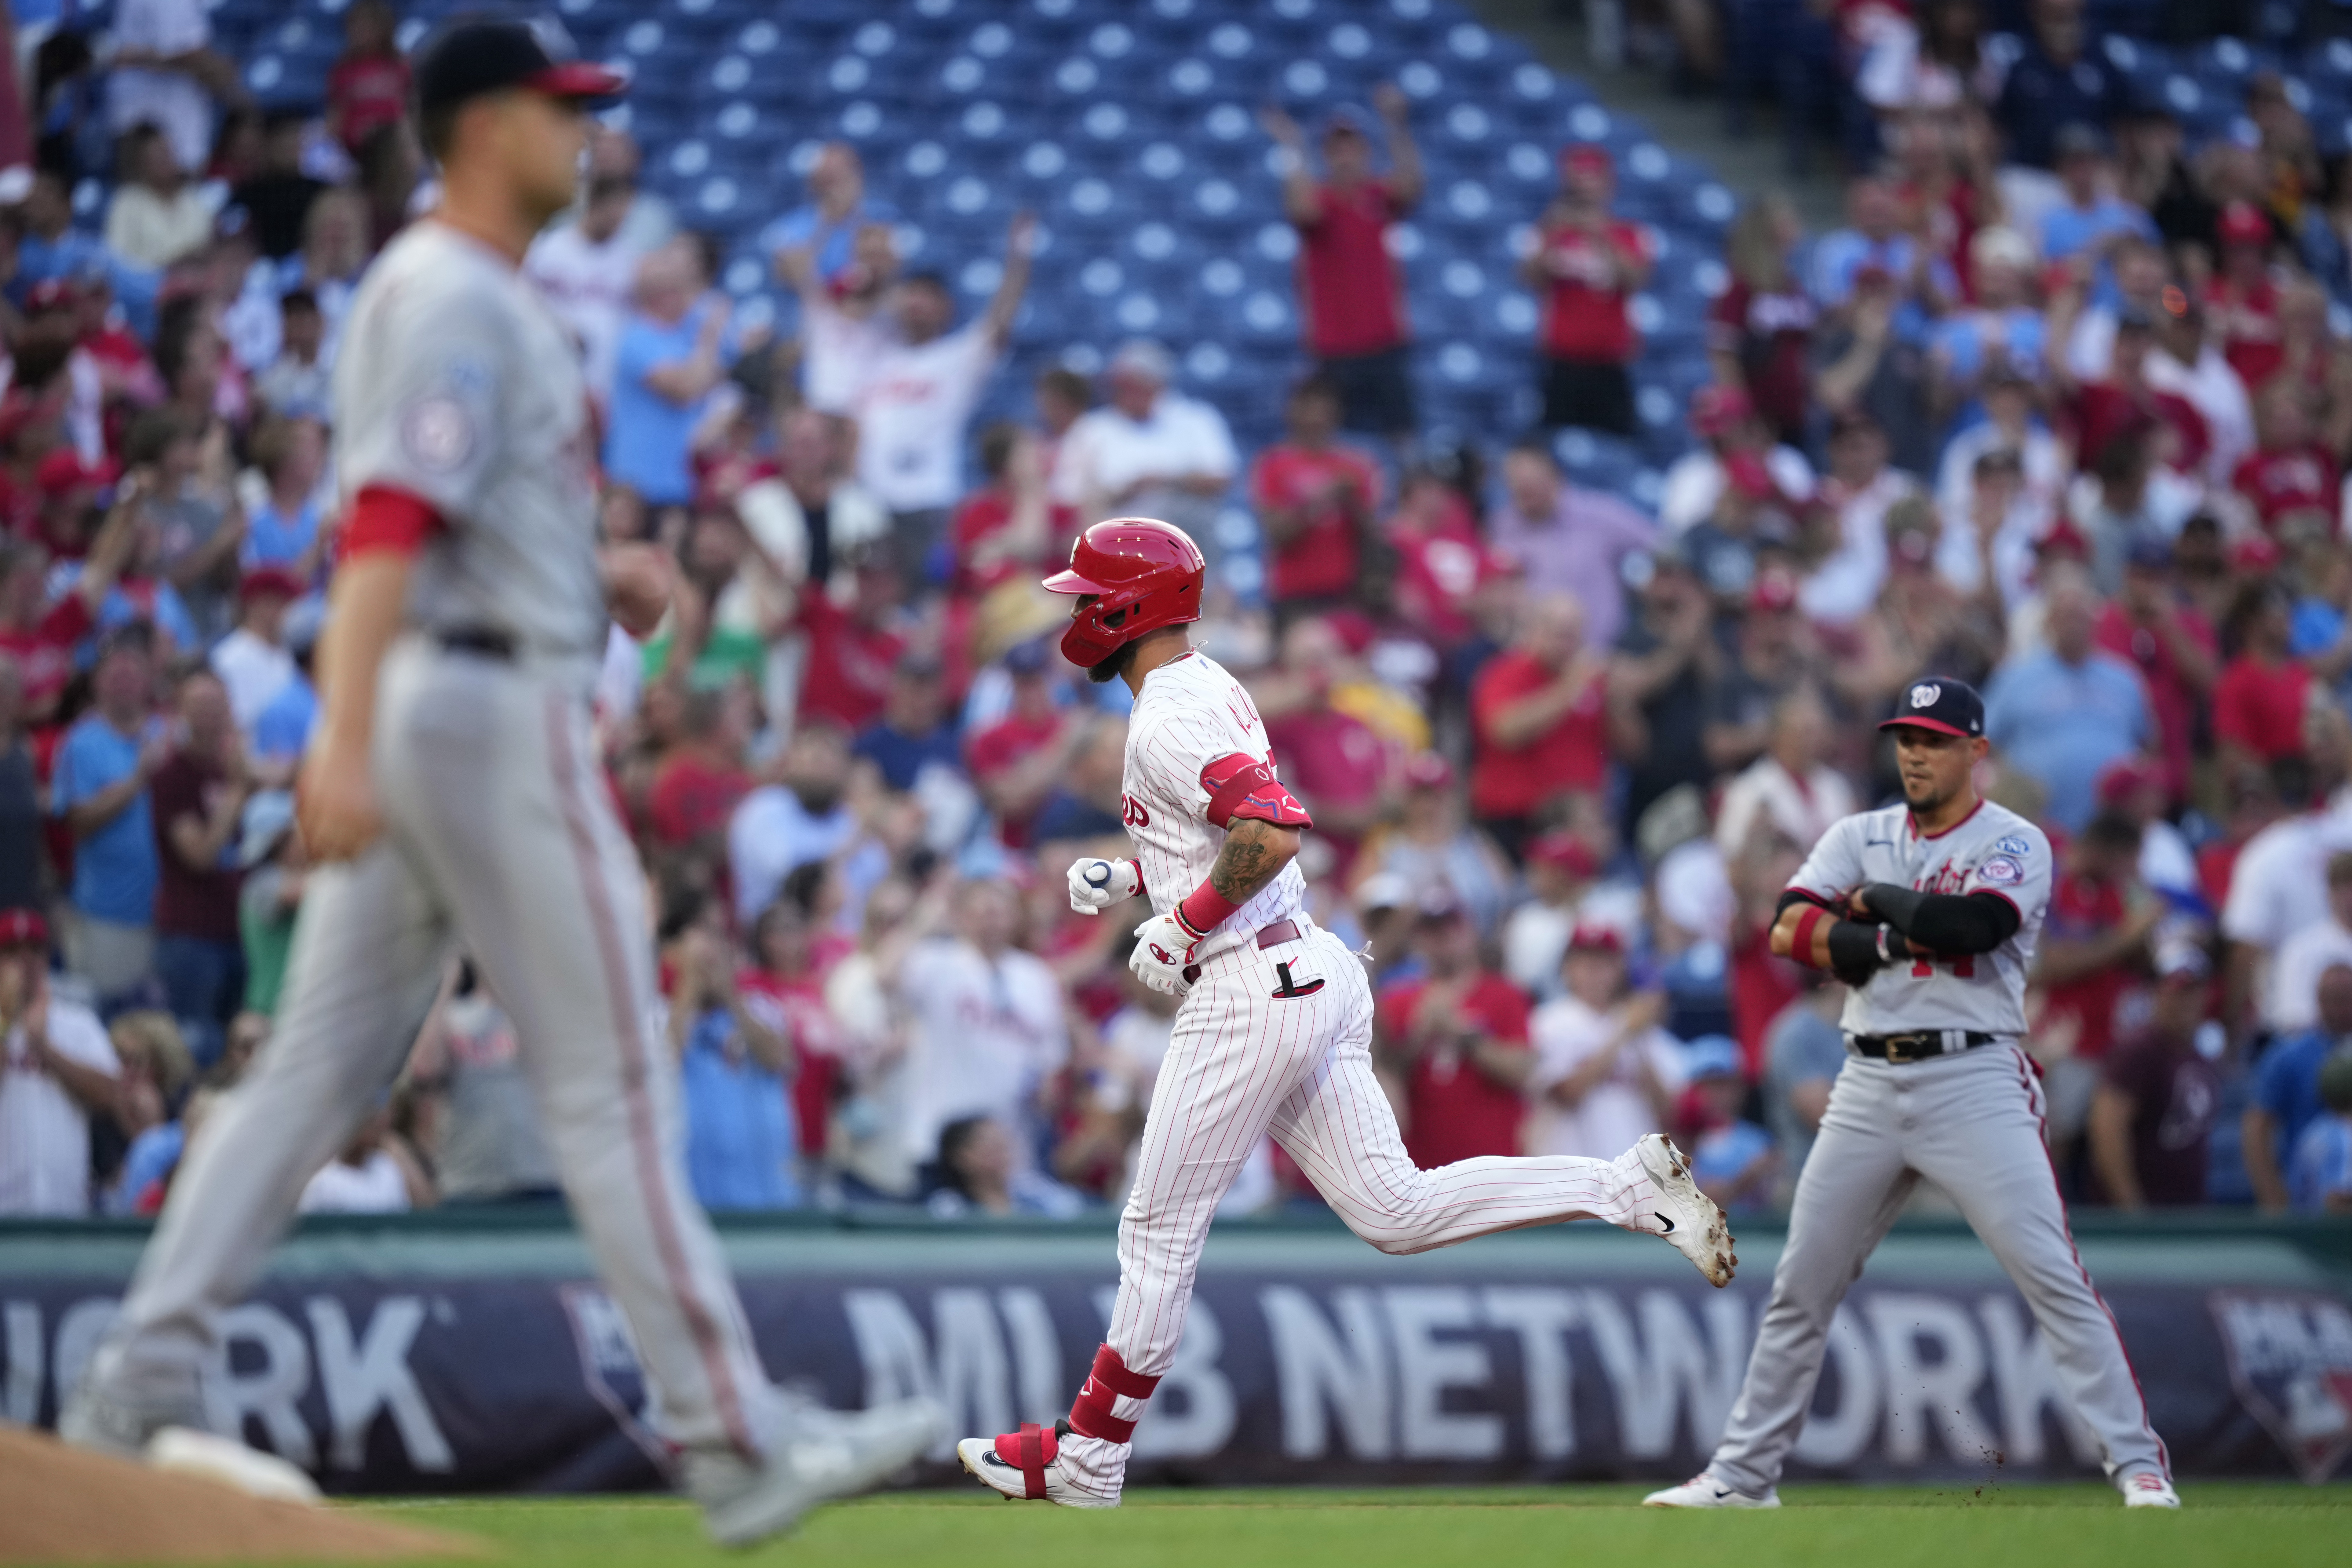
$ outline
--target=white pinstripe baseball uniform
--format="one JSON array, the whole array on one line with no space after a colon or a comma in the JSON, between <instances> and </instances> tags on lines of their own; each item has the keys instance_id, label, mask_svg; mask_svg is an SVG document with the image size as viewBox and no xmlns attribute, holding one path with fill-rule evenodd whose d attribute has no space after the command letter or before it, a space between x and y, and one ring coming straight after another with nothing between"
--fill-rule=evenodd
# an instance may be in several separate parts
<instances>
[{"instance_id":1,"label":"white pinstripe baseball uniform","mask_svg":"<svg viewBox=\"0 0 2352 1568\"><path fill-rule=\"evenodd\" d=\"M442 523L415 558L404 634L383 668L373 760L385 833L362 857L313 873L276 1035L195 1142L91 1377L96 1397L146 1410L184 1402L217 1340L217 1312L245 1295L303 1186L401 1068L455 940L462 940L511 1017L573 1212L641 1352L664 1436L692 1451L760 1452L778 1417L730 1275L682 1168L677 1068L650 1020L657 1002L640 864L607 796L591 734L587 697L606 642L583 374L563 327L511 264L458 231L428 221L407 228L373 266L352 305L337 377L336 467L346 494L386 485L429 504ZM453 651L435 638L453 632L511 645L509 656Z\"/></svg>"},{"instance_id":2,"label":"white pinstripe baseball uniform","mask_svg":"<svg viewBox=\"0 0 2352 1568\"><path fill-rule=\"evenodd\" d=\"M1158 1079L1118 1240L1120 1279L1106 1343L1135 1380L1154 1380L1170 1367L1180 1341L1201 1250L1215 1207L1261 1138L1271 1131L1353 1231L1386 1253L1413 1254L1510 1228L1591 1216L1656 1234L1656 1188L1638 1160L1479 1158L1426 1172L1412 1165L1370 1061L1373 1000L1360 961L1304 913L1304 884L1294 862L1193 948L1199 973L1176 1017L1170 1050ZM1202 780L1236 758L1272 763L1265 731L1245 689L1209 657L1194 651L1153 669L1145 679L1130 721L1123 788L1126 817L1153 910L1167 914L1207 876L1224 841L1224 820L1211 820L1216 795ZM1064 1473L1086 1494L1115 1498L1123 1482L1129 1445L1071 1431L1058 1444ZM1121 1424L1139 1417L1146 1401L1120 1394L1108 1405ZM1287 921L1297 928L1289 939L1261 948L1256 933Z\"/></svg>"},{"instance_id":3,"label":"white pinstripe baseball uniform","mask_svg":"<svg viewBox=\"0 0 2352 1568\"><path fill-rule=\"evenodd\" d=\"M2043 1098L2036 1072L2017 1042L2025 1028L2023 994L2050 897L2053 851L2040 828L2002 806L1987 802L1944 833L1923 837L1902 805L1845 817L1829 829L1789 886L1830 905L1864 884L1887 883L1936 894L1995 894L2016 908L2021 924L1997 949L1968 958L1905 961L1882 970L1848 997L1842 1023L1850 1037L1961 1030L1993 1041L1920 1060L1896 1063L1853 1053L1839 1075L1794 1196L1788 1237L1739 1396L1706 1475L1751 1498L1771 1490L1807 1415L1836 1307L1924 1175L1950 1195L2018 1287L2036 1318L2061 1382L2103 1447L2109 1474L2164 1473L2167 1462L2115 1324L2076 1253L2047 1150Z\"/></svg>"}]
</instances>

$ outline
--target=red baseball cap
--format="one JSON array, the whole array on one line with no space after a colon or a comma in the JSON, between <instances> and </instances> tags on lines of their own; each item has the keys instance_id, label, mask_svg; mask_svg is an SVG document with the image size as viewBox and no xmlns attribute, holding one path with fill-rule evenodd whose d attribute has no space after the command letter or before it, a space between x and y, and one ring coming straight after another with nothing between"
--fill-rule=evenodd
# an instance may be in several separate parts
<instances>
[{"instance_id":1,"label":"red baseball cap","mask_svg":"<svg viewBox=\"0 0 2352 1568\"><path fill-rule=\"evenodd\" d=\"M1451 784L1454 777L1453 767L1445 757L1436 752L1422 752L1407 759L1403 770L1404 782L1412 788L1443 788Z\"/></svg>"},{"instance_id":2,"label":"red baseball cap","mask_svg":"<svg viewBox=\"0 0 2352 1568\"><path fill-rule=\"evenodd\" d=\"M1750 500L1761 500L1775 494L1777 487L1766 462L1761 456L1753 452L1743 451L1732 454L1725 462L1727 483L1734 491Z\"/></svg>"},{"instance_id":3,"label":"red baseball cap","mask_svg":"<svg viewBox=\"0 0 2352 1568\"><path fill-rule=\"evenodd\" d=\"M1625 947L1623 936L1613 927L1595 922L1579 922L1571 932L1568 952L1585 951L1604 952L1622 956Z\"/></svg>"},{"instance_id":4,"label":"red baseball cap","mask_svg":"<svg viewBox=\"0 0 2352 1568\"><path fill-rule=\"evenodd\" d=\"M2039 554L2045 557L2063 555L2086 561L2091 553L2087 538L2071 521L2062 518L2049 528L2035 542L2034 547Z\"/></svg>"},{"instance_id":5,"label":"red baseball cap","mask_svg":"<svg viewBox=\"0 0 2352 1568\"><path fill-rule=\"evenodd\" d=\"M1613 173L1613 158L1605 146L1595 142L1580 142L1570 145L1560 155L1560 167L1563 174L1572 171Z\"/></svg>"},{"instance_id":6,"label":"red baseball cap","mask_svg":"<svg viewBox=\"0 0 2352 1568\"><path fill-rule=\"evenodd\" d=\"M2268 574L2277 570L2283 562L2282 552L2276 542L2265 533L2252 533L2235 542L2229 550L2228 563L2232 571L2249 574Z\"/></svg>"},{"instance_id":7,"label":"red baseball cap","mask_svg":"<svg viewBox=\"0 0 2352 1568\"><path fill-rule=\"evenodd\" d=\"M2238 244L2268 245L2275 236L2272 224L2260 208L2251 203L2241 200L2228 203L2222 208L2218 220L2218 234L2222 244Z\"/></svg>"},{"instance_id":8,"label":"red baseball cap","mask_svg":"<svg viewBox=\"0 0 2352 1568\"><path fill-rule=\"evenodd\" d=\"M1749 606L1752 611L1784 612L1795 608L1799 601L1799 588L1794 575L1784 568L1771 567L1759 574L1749 594Z\"/></svg>"},{"instance_id":9,"label":"red baseball cap","mask_svg":"<svg viewBox=\"0 0 2352 1568\"><path fill-rule=\"evenodd\" d=\"M61 278L50 278L33 285L26 294L25 308L26 315L37 315L72 306L79 301L79 291L71 280Z\"/></svg>"},{"instance_id":10,"label":"red baseball cap","mask_svg":"<svg viewBox=\"0 0 2352 1568\"><path fill-rule=\"evenodd\" d=\"M0 443L10 442L38 419L43 412L40 401L21 388L14 388L0 399Z\"/></svg>"},{"instance_id":11,"label":"red baseball cap","mask_svg":"<svg viewBox=\"0 0 2352 1568\"><path fill-rule=\"evenodd\" d=\"M1692 396L1689 407L1689 417L1694 429L1703 437L1712 440L1719 437L1738 423L1751 416L1754 411L1752 400L1743 387L1712 384L1697 390Z\"/></svg>"},{"instance_id":12,"label":"red baseball cap","mask_svg":"<svg viewBox=\"0 0 2352 1568\"><path fill-rule=\"evenodd\" d=\"M1597 856L1581 837L1564 831L1556 831L1539 837L1528 844L1526 853L1529 862L1553 868L1578 880L1591 879L1599 870Z\"/></svg>"},{"instance_id":13,"label":"red baseball cap","mask_svg":"<svg viewBox=\"0 0 2352 1568\"><path fill-rule=\"evenodd\" d=\"M49 931L45 919L38 910L27 909L0 910L0 948L36 946L46 948L49 941Z\"/></svg>"},{"instance_id":14,"label":"red baseball cap","mask_svg":"<svg viewBox=\"0 0 2352 1568\"><path fill-rule=\"evenodd\" d=\"M2098 802L2105 806L2118 805L2144 789L2163 787L2164 779L2152 764L2138 757L2127 757L2110 765L2098 775L2096 789Z\"/></svg>"},{"instance_id":15,"label":"red baseball cap","mask_svg":"<svg viewBox=\"0 0 2352 1568\"><path fill-rule=\"evenodd\" d=\"M86 463L78 451L67 447L43 458L36 469L36 484L45 496L56 498L80 487L101 488L112 484L120 475L120 466L110 458L102 458L94 463Z\"/></svg>"},{"instance_id":16,"label":"red baseball cap","mask_svg":"<svg viewBox=\"0 0 2352 1568\"><path fill-rule=\"evenodd\" d=\"M273 595L290 599L300 598L307 591L308 585L298 574L281 566L265 564L251 568L243 574L239 585L239 598Z\"/></svg>"}]
</instances>

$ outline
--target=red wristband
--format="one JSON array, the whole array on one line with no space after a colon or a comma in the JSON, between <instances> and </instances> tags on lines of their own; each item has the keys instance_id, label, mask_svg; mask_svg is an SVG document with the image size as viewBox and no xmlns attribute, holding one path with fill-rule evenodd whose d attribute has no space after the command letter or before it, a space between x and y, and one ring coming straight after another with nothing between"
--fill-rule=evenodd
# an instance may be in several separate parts
<instances>
[{"instance_id":1,"label":"red wristband","mask_svg":"<svg viewBox=\"0 0 2352 1568\"><path fill-rule=\"evenodd\" d=\"M1179 903L1172 912L1179 924L1196 941L1204 937L1216 926L1231 916L1240 906L1228 900L1205 879L1192 894Z\"/></svg>"},{"instance_id":2,"label":"red wristband","mask_svg":"<svg viewBox=\"0 0 2352 1568\"><path fill-rule=\"evenodd\" d=\"M1796 926L1790 956L1796 961L1808 966L1818 967L1813 957L1813 933L1821 922L1829 918L1828 912L1818 906L1808 905L1801 913Z\"/></svg>"}]
</instances>

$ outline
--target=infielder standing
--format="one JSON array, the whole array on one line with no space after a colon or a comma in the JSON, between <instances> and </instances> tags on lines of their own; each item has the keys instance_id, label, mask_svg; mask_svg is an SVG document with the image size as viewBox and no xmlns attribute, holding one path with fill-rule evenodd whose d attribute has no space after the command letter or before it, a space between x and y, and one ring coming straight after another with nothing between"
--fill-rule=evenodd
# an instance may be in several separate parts
<instances>
[{"instance_id":1,"label":"infielder standing","mask_svg":"<svg viewBox=\"0 0 2352 1568\"><path fill-rule=\"evenodd\" d=\"M1706 1469L1688 1482L1649 1495L1650 1507L1775 1508L1782 1462L1806 1419L1835 1308L1923 1175L1949 1194L2029 1302L2064 1386L2098 1440L2127 1506L2179 1506L2116 1326L2077 1256L2047 1150L2042 1086L2019 1042L2026 1027L2022 997L2053 885L2052 849L2040 828L1975 794L1971 770L1988 752L1979 694L1956 679L1932 679L1912 685L1893 719L1905 804L1845 817L1830 827L1784 892L1771 939L1773 952L1836 974L1853 987L1842 1018L1850 1059L1838 1078L1795 1193L1788 1236L1738 1403Z\"/></svg>"},{"instance_id":2,"label":"infielder standing","mask_svg":"<svg viewBox=\"0 0 2352 1568\"><path fill-rule=\"evenodd\" d=\"M766 1382L719 1247L685 1179L676 1068L653 1026L658 1006L639 863L609 803L592 742L588 698L613 619L641 632L661 615L669 577L657 554L598 549L587 397L577 353L563 327L517 269L531 236L572 200L588 100L617 93L622 79L597 66L559 58L537 30L516 22L456 23L415 58L419 124L445 179L439 211L405 230L378 258L354 300L336 374L336 467L348 510L321 652L323 721L300 769L299 823L312 856L335 863L312 878L277 1034L193 1147L120 1313L60 1425L69 1441L134 1454L163 1426L204 1426L198 1373L218 1349L217 1313L246 1295L305 1184L398 1071L457 938L510 1013L577 1222L635 1334L665 1436L680 1447L682 1479L717 1539L741 1544L787 1527L812 1504L872 1485L921 1452L939 1419L929 1401L839 1417L787 1400Z\"/></svg>"},{"instance_id":3,"label":"infielder standing","mask_svg":"<svg viewBox=\"0 0 2352 1568\"><path fill-rule=\"evenodd\" d=\"M1094 914L1142 892L1157 912L1139 927L1130 969L1149 985L1183 998L1154 1095L1119 1237L1120 1279L1108 1337L1066 1420L958 1445L963 1466L1002 1494L1092 1509L1117 1506L1137 1419L1177 1351L1202 1247L1217 1203L1269 1131L1352 1229L1386 1253L1413 1254L1495 1232L1591 1216L1668 1239L1719 1288L1737 1266L1725 1220L1667 1139L1653 1134L1613 1162L1578 1158L1476 1158L1427 1172L1413 1166L1370 1060L1373 1000L1358 958L1308 918L1296 855L1309 816L1278 780L1264 724L1242 685L1191 646L1183 626L1197 619L1205 574L1202 553L1187 535L1163 521L1129 517L1090 526L1046 589L1077 597L1061 650L1098 681L1122 678L1136 695L1126 749L1122 812L1139 859L1076 861L1068 871L1072 908Z\"/></svg>"}]
</instances>

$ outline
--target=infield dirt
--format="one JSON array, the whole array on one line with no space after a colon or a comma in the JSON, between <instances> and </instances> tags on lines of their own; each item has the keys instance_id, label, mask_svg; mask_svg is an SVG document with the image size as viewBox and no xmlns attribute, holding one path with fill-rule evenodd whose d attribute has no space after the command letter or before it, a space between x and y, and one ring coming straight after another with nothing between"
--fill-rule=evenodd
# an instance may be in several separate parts
<instances>
[{"instance_id":1,"label":"infield dirt","mask_svg":"<svg viewBox=\"0 0 2352 1568\"><path fill-rule=\"evenodd\" d=\"M66 1447L47 1436L0 1425L0 1563L138 1563L413 1559L474 1551L473 1544L444 1534L358 1517L339 1510L257 1500L208 1481L152 1471L139 1465Z\"/></svg>"}]
</instances>

